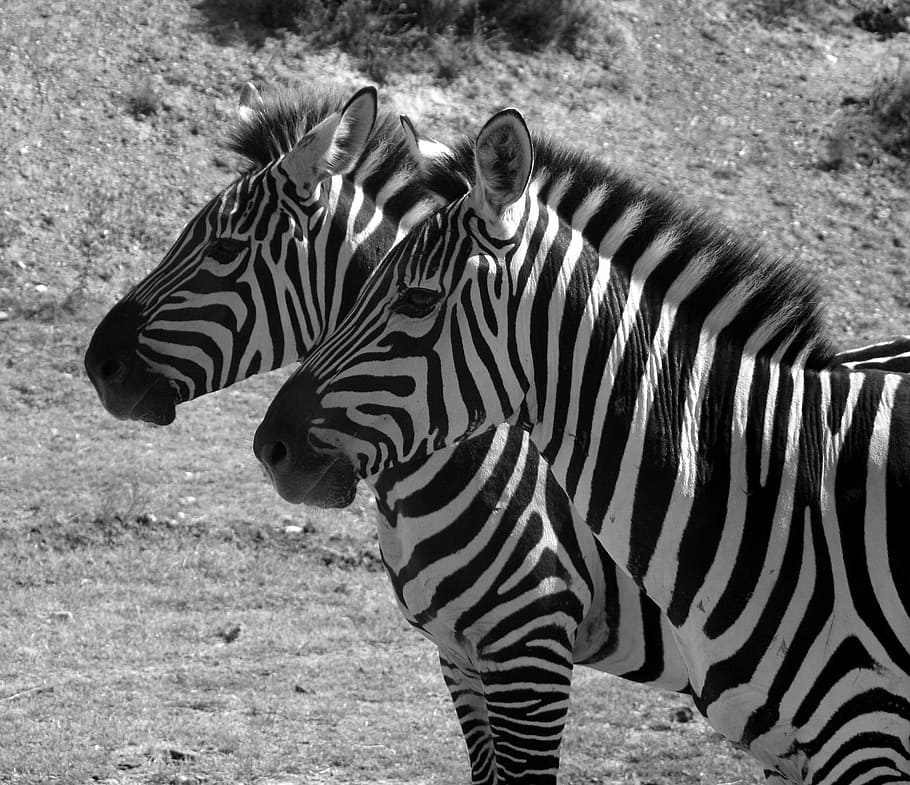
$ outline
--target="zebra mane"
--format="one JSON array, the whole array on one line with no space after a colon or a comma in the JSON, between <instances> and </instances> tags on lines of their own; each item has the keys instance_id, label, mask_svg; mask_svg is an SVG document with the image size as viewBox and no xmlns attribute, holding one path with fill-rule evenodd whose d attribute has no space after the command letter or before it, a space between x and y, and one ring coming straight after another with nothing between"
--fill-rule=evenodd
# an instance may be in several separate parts
<instances>
[{"instance_id":1,"label":"zebra mane","mask_svg":"<svg viewBox=\"0 0 910 785\"><path fill-rule=\"evenodd\" d=\"M772 256L759 245L740 236L708 214L655 187L644 185L591 155L571 148L547 136L533 135L535 158L532 178L541 200L552 207L570 226L584 204L582 223L575 226L596 249L607 230L630 204L643 207L643 219L627 241L643 246L663 232L671 232L677 245L660 267L669 275L698 254L708 262L699 291L714 293L713 302L722 294L737 289L748 293L735 326L746 334L758 324L771 324L775 345L791 340L788 358L802 352L806 368L823 369L833 364L836 351L829 338L822 290L816 278L798 261ZM452 157L429 163L422 174L425 187L451 201L465 194L475 180L474 141L466 138L452 147Z\"/></svg>"},{"instance_id":2,"label":"zebra mane","mask_svg":"<svg viewBox=\"0 0 910 785\"><path fill-rule=\"evenodd\" d=\"M229 133L226 144L227 148L243 157L249 163L249 170L261 169L288 153L305 134L328 116L341 110L350 96L350 91L333 88L307 86L272 90L263 93L263 106L238 123ZM388 110L380 110L374 127L359 162L352 175L357 179L364 179L380 166L384 172L406 171L411 172L415 167L397 114Z\"/></svg>"}]
</instances>

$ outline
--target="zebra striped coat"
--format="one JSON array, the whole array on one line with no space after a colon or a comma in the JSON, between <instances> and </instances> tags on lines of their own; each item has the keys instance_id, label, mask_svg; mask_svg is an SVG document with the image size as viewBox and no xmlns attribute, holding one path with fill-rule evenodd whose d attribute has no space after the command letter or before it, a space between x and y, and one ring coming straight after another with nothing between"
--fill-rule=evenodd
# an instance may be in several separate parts
<instances>
[{"instance_id":1,"label":"zebra striped coat","mask_svg":"<svg viewBox=\"0 0 910 785\"><path fill-rule=\"evenodd\" d=\"M752 248L660 194L647 191L597 162L530 135L520 114L508 109L490 119L473 147L448 164L474 183L470 193L417 225L375 271L350 315L308 357L275 398L257 434L256 445L273 444L284 429L325 456L351 461L363 478L443 448L502 422L524 424L575 508L615 560L669 615L700 707L719 732L744 745L775 775L796 784L910 782L910 574L901 561L910 550L910 377L833 367L815 286L799 271ZM283 466L282 483L306 474L305 465Z\"/></svg>"},{"instance_id":2,"label":"zebra striped coat","mask_svg":"<svg viewBox=\"0 0 910 785\"><path fill-rule=\"evenodd\" d=\"M615 565L571 507L524 430L503 427L456 448L398 467L375 478L380 548L398 603L406 618L438 646L442 670L464 732L474 783L555 780L574 662L670 690L688 691L687 672L662 614ZM252 161L252 169L217 195L186 227L160 264L130 290L97 327L86 355L86 368L105 406L115 415L165 424L172 422L178 404L298 359L349 309L379 255L436 201L419 180L414 160L419 144L410 147L397 119L384 113L374 124L375 93L365 89L345 103L337 96L301 91L263 101L253 92L246 92L246 119L234 134L233 148ZM352 499L357 480L348 463L314 461L309 467L320 479L286 494L293 500L341 507ZM464 187L458 178L441 177L432 182L439 191Z\"/></svg>"}]
</instances>

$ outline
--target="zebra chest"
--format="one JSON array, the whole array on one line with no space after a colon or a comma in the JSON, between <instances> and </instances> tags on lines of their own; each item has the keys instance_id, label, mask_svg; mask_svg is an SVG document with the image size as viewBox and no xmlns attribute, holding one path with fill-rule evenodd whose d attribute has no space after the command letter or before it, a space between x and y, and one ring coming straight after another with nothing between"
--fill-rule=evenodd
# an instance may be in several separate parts
<instances>
[{"instance_id":1,"label":"zebra chest","mask_svg":"<svg viewBox=\"0 0 910 785\"><path fill-rule=\"evenodd\" d=\"M467 620L471 615L486 602L483 590L469 577L478 564L467 555L443 546L434 536L436 532L430 521L411 520L405 517L380 516L378 528L379 547L399 607L405 619L449 655L450 659L463 662L476 659L476 653L468 638L475 638L486 624L481 620Z\"/></svg>"}]
</instances>

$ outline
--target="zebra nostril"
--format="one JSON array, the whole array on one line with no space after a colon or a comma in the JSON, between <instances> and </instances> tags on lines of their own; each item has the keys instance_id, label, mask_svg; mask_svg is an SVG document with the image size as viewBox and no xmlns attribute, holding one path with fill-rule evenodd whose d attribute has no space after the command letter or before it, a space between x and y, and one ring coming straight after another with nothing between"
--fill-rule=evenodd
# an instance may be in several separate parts
<instances>
[{"instance_id":1,"label":"zebra nostril","mask_svg":"<svg viewBox=\"0 0 910 785\"><path fill-rule=\"evenodd\" d=\"M271 466L276 466L288 458L288 450L286 446L283 442L279 441L267 446L264 452L267 463Z\"/></svg>"},{"instance_id":2,"label":"zebra nostril","mask_svg":"<svg viewBox=\"0 0 910 785\"><path fill-rule=\"evenodd\" d=\"M118 377L122 375L124 365L120 361L113 359L109 359L102 364L99 370L101 378L106 381L116 381Z\"/></svg>"}]
</instances>

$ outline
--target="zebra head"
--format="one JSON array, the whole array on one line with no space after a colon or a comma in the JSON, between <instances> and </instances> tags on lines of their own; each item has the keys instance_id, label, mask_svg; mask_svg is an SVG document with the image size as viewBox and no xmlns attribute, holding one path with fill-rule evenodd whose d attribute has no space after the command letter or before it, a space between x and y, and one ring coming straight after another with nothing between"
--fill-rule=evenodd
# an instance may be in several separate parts
<instances>
[{"instance_id":1,"label":"zebra head","mask_svg":"<svg viewBox=\"0 0 910 785\"><path fill-rule=\"evenodd\" d=\"M348 308L368 271L353 258L353 249L338 242L346 233L330 227L335 212L348 217L350 204L358 198L351 178L343 178L358 166L377 117L377 94L372 86L357 91L343 106L336 96L319 95L301 103L299 94L279 94L266 101L250 85L241 96L241 124L235 132L232 147L252 160L252 168L217 195L191 220L159 264L113 307L96 329L85 356L85 367L106 409L117 417L168 425L174 418L176 405L258 373L293 362ZM325 248L333 243L341 245L335 257Z\"/></svg>"},{"instance_id":2,"label":"zebra head","mask_svg":"<svg viewBox=\"0 0 910 785\"><path fill-rule=\"evenodd\" d=\"M509 108L493 116L482 129L473 148L474 184L469 192L421 222L388 254L369 279L351 313L312 353L278 393L256 433L253 449L282 495L303 483L309 468L294 459L294 442L306 441L314 450L353 462L360 476L368 479L387 468L463 440L479 430L517 419L525 405L529 384L526 366L530 355L529 312L518 291L528 284L521 263L529 239L526 235L527 213L537 202L529 196L534 158L532 140L520 113Z\"/></svg>"}]
</instances>

